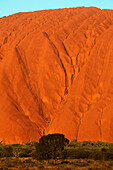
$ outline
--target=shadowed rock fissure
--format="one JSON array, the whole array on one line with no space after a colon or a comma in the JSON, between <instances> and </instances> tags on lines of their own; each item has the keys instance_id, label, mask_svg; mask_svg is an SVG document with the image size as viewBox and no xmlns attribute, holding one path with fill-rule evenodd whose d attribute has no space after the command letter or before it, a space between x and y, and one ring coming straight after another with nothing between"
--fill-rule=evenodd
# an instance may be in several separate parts
<instances>
[{"instance_id":1,"label":"shadowed rock fissure","mask_svg":"<svg viewBox=\"0 0 113 170\"><path fill-rule=\"evenodd\" d=\"M31 93L34 99L34 100L36 103L39 109L39 114L43 117L43 121L46 122L45 116L44 115L43 110L41 106L41 104L37 96L32 89L29 76L28 71L23 61L19 52L19 50L17 46L15 48L18 58L19 63L21 68L22 76L23 74L24 81L27 87Z\"/></svg>"},{"instance_id":2,"label":"shadowed rock fissure","mask_svg":"<svg viewBox=\"0 0 113 170\"><path fill-rule=\"evenodd\" d=\"M5 77L10 90L7 92L7 96L16 110L22 114L24 116L30 120L30 122L31 122L36 125L36 126L38 129L38 133L41 135L40 129L39 128L35 122L31 120L29 116L27 114L27 117L22 107L21 106L20 101L19 103L18 97L15 91L14 90L14 89L11 83L8 78L7 74L4 72L4 75ZM11 114L10 119L15 122L15 117L17 116L15 114ZM24 129L22 125L20 123L16 123L23 128ZM42 120L41 120L42 122L44 121Z\"/></svg>"},{"instance_id":3,"label":"shadowed rock fissure","mask_svg":"<svg viewBox=\"0 0 113 170\"><path fill-rule=\"evenodd\" d=\"M102 142L102 120L100 118L100 138Z\"/></svg>"},{"instance_id":4,"label":"shadowed rock fissure","mask_svg":"<svg viewBox=\"0 0 113 170\"><path fill-rule=\"evenodd\" d=\"M103 110L101 113L101 117L99 121L100 133L100 138L102 142L102 122ZM81 125L81 121L82 119L84 114L82 114L82 116L79 120L79 124L78 124L76 136L76 141L78 138L79 130ZM98 79L97 82L97 87L99 84L100 80L103 73L104 64L104 60L102 64L101 74L100 74ZM91 49L89 53L89 57L90 56L91 52L94 47L96 43L96 38L95 38L93 47ZM88 107L87 111L89 111L91 104L91 103L89 99ZM79 52L76 57L76 64L78 64L78 58L80 51ZM92 94L91 96L91 102L92 100ZM85 37L86 37L86 36L84 33Z\"/></svg>"},{"instance_id":5,"label":"shadowed rock fissure","mask_svg":"<svg viewBox=\"0 0 113 170\"><path fill-rule=\"evenodd\" d=\"M102 120L103 112L103 108L102 111L100 114L101 114L100 117L100 122L99 120L100 128L100 138L102 142Z\"/></svg>"},{"instance_id":6,"label":"shadowed rock fissure","mask_svg":"<svg viewBox=\"0 0 113 170\"><path fill-rule=\"evenodd\" d=\"M71 64L72 69L73 67L73 72L71 76L71 86L73 83L75 72L75 70L72 59L69 54L63 42L62 43L64 50L69 58L70 58Z\"/></svg>"},{"instance_id":7,"label":"shadowed rock fissure","mask_svg":"<svg viewBox=\"0 0 113 170\"><path fill-rule=\"evenodd\" d=\"M79 122L77 127L76 138L76 142L78 139L79 130L80 128L83 115L82 113L82 116L79 120Z\"/></svg>"},{"instance_id":8,"label":"shadowed rock fissure","mask_svg":"<svg viewBox=\"0 0 113 170\"><path fill-rule=\"evenodd\" d=\"M43 32L43 33L46 37L51 43L53 45L57 52L57 55L59 59L63 70L65 75L65 86L64 95L68 94L68 79L66 69L63 63L58 50L54 43L53 43L46 32Z\"/></svg>"},{"instance_id":9,"label":"shadowed rock fissure","mask_svg":"<svg viewBox=\"0 0 113 170\"><path fill-rule=\"evenodd\" d=\"M103 60L101 72L99 75L99 76L97 83L97 87L99 84L100 80L103 73L104 63L104 62Z\"/></svg>"}]
</instances>

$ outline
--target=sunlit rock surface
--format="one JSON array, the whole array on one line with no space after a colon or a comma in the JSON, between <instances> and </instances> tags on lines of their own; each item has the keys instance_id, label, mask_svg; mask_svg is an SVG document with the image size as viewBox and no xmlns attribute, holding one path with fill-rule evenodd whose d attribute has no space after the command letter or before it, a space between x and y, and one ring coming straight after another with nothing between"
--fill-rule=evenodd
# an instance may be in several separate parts
<instances>
[{"instance_id":1,"label":"sunlit rock surface","mask_svg":"<svg viewBox=\"0 0 113 170\"><path fill-rule=\"evenodd\" d=\"M30 13L20 13L0 19L0 141L3 141L7 143L19 143L26 142L30 140L38 140L44 133L63 133L68 139L73 140L74 138L78 140L90 140L95 141L100 140L102 141L113 142L113 10L102 10L95 8L82 8L77 8L41 11Z\"/></svg>"}]
</instances>

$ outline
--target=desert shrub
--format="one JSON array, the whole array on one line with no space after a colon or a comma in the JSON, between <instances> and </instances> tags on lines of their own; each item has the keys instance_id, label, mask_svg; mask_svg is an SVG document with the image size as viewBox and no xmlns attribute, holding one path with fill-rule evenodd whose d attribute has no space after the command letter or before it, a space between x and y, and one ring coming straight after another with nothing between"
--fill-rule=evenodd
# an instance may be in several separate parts
<instances>
[{"instance_id":1,"label":"desert shrub","mask_svg":"<svg viewBox=\"0 0 113 170\"><path fill-rule=\"evenodd\" d=\"M67 150L65 149L62 151L61 152L59 156L60 159L66 159L67 157Z\"/></svg>"},{"instance_id":2,"label":"desert shrub","mask_svg":"<svg viewBox=\"0 0 113 170\"><path fill-rule=\"evenodd\" d=\"M99 146L100 147L104 147L106 144L105 143L101 141L98 141L95 143L97 147Z\"/></svg>"},{"instance_id":3,"label":"desert shrub","mask_svg":"<svg viewBox=\"0 0 113 170\"><path fill-rule=\"evenodd\" d=\"M7 167L13 167L12 159L11 161L8 157L5 159L5 163Z\"/></svg>"},{"instance_id":4,"label":"desert shrub","mask_svg":"<svg viewBox=\"0 0 113 170\"><path fill-rule=\"evenodd\" d=\"M15 157L31 157L32 156L31 154L35 149L36 151L36 146L20 145L15 146L17 145L13 145L13 153Z\"/></svg>"},{"instance_id":5,"label":"desert shrub","mask_svg":"<svg viewBox=\"0 0 113 170\"><path fill-rule=\"evenodd\" d=\"M71 141L68 146L70 147L74 147L74 149L77 144L77 140L75 139Z\"/></svg>"},{"instance_id":6,"label":"desert shrub","mask_svg":"<svg viewBox=\"0 0 113 170\"><path fill-rule=\"evenodd\" d=\"M49 159L50 158L49 147L47 146L43 143L40 144L39 142L36 147L36 156L38 160ZM50 152L51 152L51 151L50 150Z\"/></svg>"},{"instance_id":7,"label":"desert shrub","mask_svg":"<svg viewBox=\"0 0 113 170\"><path fill-rule=\"evenodd\" d=\"M91 158L93 158L95 160L113 160L113 150L109 149L108 149L104 147L104 149L103 147L100 151L98 150L92 151Z\"/></svg>"},{"instance_id":8,"label":"desert shrub","mask_svg":"<svg viewBox=\"0 0 113 170\"><path fill-rule=\"evenodd\" d=\"M43 159L48 159L52 158L54 159L59 156L59 151L63 152L62 151L64 150L64 146L69 143L69 140L65 138L63 134L50 134L46 136L42 136L39 141L39 142L36 146L36 150L37 158L38 160Z\"/></svg>"},{"instance_id":9,"label":"desert shrub","mask_svg":"<svg viewBox=\"0 0 113 170\"><path fill-rule=\"evenodd\" d=\"M3 157L9 157L13 156L13 147L9 145L5 145L5 147L4 145L2 149Z\"/></svg>"},{"instance_id":10,"label":"desert shrub","mask_svg":"<svg viewBox=\"0 0 113 170\"><path fill-rule=\"evenodd\" d=\"M67 157L67 150L65 149L61 150L58 150L57 153L57 158L60 159L66 159Z\"/></svg>"},{"instance_id":11,"label":"desert shrub","mask_svg":"<svg viewBox=\"0 0 113 170\"><path fill-rule=\"evenodd\" d=\"M90 141L83 141L82 144L82 146L90 145L91 144Z\"/></svg>"},{"instance_id":12,"label":"desert shrub","mask_svg":"<svg viewBox=\"0 0 113 170\"><path fill-rule=\"evenodd\" d=\"M88 144L89 146L84 145L79 147L76 147L72 149L67 148L66 151L67 149L67 158L76 159L83 159L87 158L96 160L113 160L113 149L110 148L109 150L108 147L106 145L99 143L100 147L99 148L97 143L97 146L93 147L95 146L91 147L92 146ZM104 146L106 147L101 147Z\"/></svg>"},{"instance_id":13,"label":"desert shrub","mask_svg":"<svg viewBox=\"0 0 113 170\"><path fill-rule=\"evenodd\" d=\"M19 147L23 145L19 144L13 144L10 146L15 147Z\"/></svg>"},{"instance_id":14,"label":"desert shrub","mask_svg":"<svg viewBox=\"0 0 113 170\"><path fill-rule=\"evenodd\" d=\"M21 157L31 157L32 148L27 146L24 146L20 149L19 150L18 156Z\"/></svg>"},{"instance_id":15,"label":"desert shrub","mask_svg":"<svg viewBox=\"0 0 113 170\"><path fill-rule=\"evenodd\" d=\"M109 148L112 148L113 150L113 143L109 143Z\"/></svg>"},{"instance_id":16,"label":"desert shrub","mask_svg":"<svg viewBox=\"0 0 113 170\"><path fill-rule=\"evenodd\" d=\"M96 160L101 160L102 158L102 156L101 151L96 150L92 150L90 155L89 158Z\"/></svg>"},{"instance_id":17,"label":"desert shrub","mask_svg":"<svg viewBox=\"0 0 113 170\"><path fill-rule=\"evenodd\" d=\"M34 141L30 141L25 144L28 146L37 146L35 145L39 142Z\"/></svg>"},{"instance_id":18,"label":"desert shrub","mask_svg":"<svg viewBox=\"0 0 113 170\"><path fill-rule=\"evenodd\" d=\"M0 158L4 157L3 156L3 147L0 146Z\"/></svg>"},{"instance_id":19,"label":"desert shrub","mask_svg":"<svg viewBox=\"0 0 113 170\"><path fill-rule=\"evenodd\" d=\"M113 150L111 149L107 149L105 153L103 154L105 155L104 158L106 160L113 160Z\"/></svg>"},{"instance_id":20,"label":"desert shrub","mask_svg":"<svg viewBox=\"0 0 113 170\"><path fill-rule=\"evenodd\" d=\"M82 148L79 149L67 150L67 157L73 159L80 159L89 158L89 157L91 153L91 151L90 150L80 149Z\"/></svg>"}]
</instances>

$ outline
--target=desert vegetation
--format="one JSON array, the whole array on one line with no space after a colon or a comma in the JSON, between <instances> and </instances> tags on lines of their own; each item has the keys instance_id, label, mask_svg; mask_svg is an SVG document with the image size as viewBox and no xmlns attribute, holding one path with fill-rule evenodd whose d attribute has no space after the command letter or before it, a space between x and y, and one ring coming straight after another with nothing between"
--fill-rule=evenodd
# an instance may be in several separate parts
<instances>
[{"instance_id":1,"label":"desert vegetation","mask_svg":"<svg viewBox=\"0 0 113 170\"><path fill-rule=\"evenodd\" d=\"M1 170L10 169L89 169L87 170L96 169L112 169L113 167L113 143L107 143L99 141L95 142L88 141L78 142L74 140L69 143L69 140L64 137L64 135L60 134L50 134L52 135L42 136L39 141L39 142L34 141L30 141L26 143L18 144L11 144L7 145L4 143L0 144L0 168Z\"/></svg>"}]
</instances>

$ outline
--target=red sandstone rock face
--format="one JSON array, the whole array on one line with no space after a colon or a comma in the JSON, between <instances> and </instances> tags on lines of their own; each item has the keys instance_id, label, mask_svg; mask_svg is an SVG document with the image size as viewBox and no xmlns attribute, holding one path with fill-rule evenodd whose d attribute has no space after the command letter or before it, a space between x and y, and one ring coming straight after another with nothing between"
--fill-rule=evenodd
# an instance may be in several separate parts
<instances>
[{"instance_id":1,"label":"red sandstone rock face","mask_svg":"<svg viewBox=\"0 0 113 170\"><path fill-rule=\"evenodd\" d=\"M75 138L78 140L100 140L109 142L113 142L113 11L107 10L102 10L95 8L75 8L71 9L52 10L29 13L20 13L0 19L0 139L7 143L17 143L26 142L29 140L38 140L43 133L43 130L46 129L46 133L62 133L71 140Z\"/></svg>"}]
</instances>

